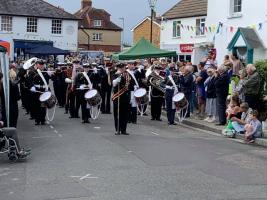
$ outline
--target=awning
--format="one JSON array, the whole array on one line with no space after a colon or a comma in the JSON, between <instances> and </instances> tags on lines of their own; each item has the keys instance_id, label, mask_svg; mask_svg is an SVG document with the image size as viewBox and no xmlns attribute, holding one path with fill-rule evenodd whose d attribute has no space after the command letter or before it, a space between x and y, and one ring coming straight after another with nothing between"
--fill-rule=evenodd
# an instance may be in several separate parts
<instances>
[{"instance_id":1,"label":"awning","mask_svg":"<svg viewBox=\"0 0 267 200\"><path fill-rule=\"evenodd\" d=\"M19 48L28 50L31 49L36 48L40 46L46 45L53 46L53 42L49 41L40 41L24 40L14 40L14 49Z\"/></svg>"},{"instance_id":2,"label":"awning","mask_svg":"<svg viewBox=\"0 0 267 200\"><path fill-rule=\"evenodd\" d=\"M40 46L36 48L32 49L26 53L28 53L34 55L66 55L70 54L70 52L65 50L60 49L52 46L46 45L42 45L44 46Z\"/></svg>"},{"instance_id":3,"label":"awning","mask_svg":"<svg viewBox=\"0 0 267 200\"><path fill-rule=\"evenodd\" d=\"M246 47L249 49L265 48L264 47L264 46L258 35L254 29L250 28L238 28L237 32L236 33L233 38L229 44L227 48L230 50L231 50L235 47Z\"/></svg>"},{"instance_id":4,"label":"awning","mask_svg":"<svg viewBox=\"0 0 267 200\"><path fill-rule=\"evenodd\" d=\"M128 50L117 55L115 55L115 57L118 56L118 59L121 60L126 60L139 59L150 58L169 57L173 57L177 55L176 52L177 51L168 51L160 49L154 46L149 42L145 39L143 37L138 43Z\"/></svg>"},{"instance_id":5,"label":"awning","mask_svg":"<svg viewBox=\"0 0 267 200\"><path fill-rule=\"evenodd\" d=\"M8 53L9 56L10 54L10 43L2 40L0 40L0 46L4 47Z\"/></svg>"},{"instance_id":6,"label":"awning","mask_svg":"<svg viewBox=\"0 0 267 200\"><path fill-rule=\"evenodd\" d=\"M6 52L7 50L5 47L0 44L0 52Z\"/></svg>"}]
</instances>

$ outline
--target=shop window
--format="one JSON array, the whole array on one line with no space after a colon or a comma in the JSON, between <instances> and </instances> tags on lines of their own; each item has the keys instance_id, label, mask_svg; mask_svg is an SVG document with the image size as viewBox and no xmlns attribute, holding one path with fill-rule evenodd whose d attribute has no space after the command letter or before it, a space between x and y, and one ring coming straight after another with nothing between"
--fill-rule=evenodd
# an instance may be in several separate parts
<instances>
[{"instance_id":1,"label":"shop window","mask_svg":"<svg viewBox=\"0 0 267 200\"><path fill-rule=\"evenodd\" d=\"M178 58L180 62L191 62L191 55L179 55Z\"/></svg>"}]
</instances>

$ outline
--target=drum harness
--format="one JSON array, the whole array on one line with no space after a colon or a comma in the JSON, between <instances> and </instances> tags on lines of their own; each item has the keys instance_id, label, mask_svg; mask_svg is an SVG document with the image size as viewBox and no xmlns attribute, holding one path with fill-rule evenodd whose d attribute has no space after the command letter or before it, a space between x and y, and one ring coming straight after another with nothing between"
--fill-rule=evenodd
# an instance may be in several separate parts
<instances>
[{"instance_id":1,"label":"drum harness","mask_svg":"<svg viewBox=\"0 0 267 200\"><path fill-rule=\"evenodd\" d=\"M52 122L53 121L55 116L56 108L57 100L56 103L53 109L51 117L49 115L49 110L50 109L46 108L46 117L49 122ZM45 91L47 92L49 88L48 89L48 84L43 75L40 69L37 69L37 73L38 73L42 80L45 85Z\"/></svg>"},{"instance_id":2,"label":"drum harness","mask_svg":"<svg viewBox=\"0 0 267 200\"><path fill-rule=\"evenodd\" d=\"M137 105L137 109L141 116L143 116L146 111L145 109L145 105L148 103L143 104L139 103L141 104ZM128 69L127 71L131 76L135 82L135 86L138 88L135 88L134 93L137 89L141 88L140 87L136 78L134 74L131 70ZM136 100L133 93L131 95L131 102L132 100L136 102Z\"/></svg>"},{"instance_id":3,"label":"drum harness","mask_svg":"<svg viewBox=\"0 0 267 200\"><path fill-rule=\"evenodd\" d=\"M93 120L95 120L99 117L100 113L100 108L101 110L100 106L102 102L102 97L101 100L98 105L94 106L90 106L87 102L87 107L88 107L90 111L90 115ZM87 81L89 85L89 91L93 89L93 86L87 73L85 72L82 73L85 78Z\"/></svg>"},{"instance_id":4,"label":"drum harness","mask_svg":"<svg viewBox=\"0 0 267 200\"><path fill-rule=\"evenodd\" d=\"M187 99L187 103L186 106L182 107L184 108L178 108L180 109L176 111L178 111L177 114L178 119L180 123L183 122L186 117L186 116L188 112L189 104ZM174 95L173 95L174 97L177 93L178 94L179 91L177 86L174 81L172 76L170 74L168 77L171 82L173 85L175 92L174 90ZM173 106L175 106L174 103L173 101ZM185 109L185 113L184 111Z\"/></svg>"}]
</instances>

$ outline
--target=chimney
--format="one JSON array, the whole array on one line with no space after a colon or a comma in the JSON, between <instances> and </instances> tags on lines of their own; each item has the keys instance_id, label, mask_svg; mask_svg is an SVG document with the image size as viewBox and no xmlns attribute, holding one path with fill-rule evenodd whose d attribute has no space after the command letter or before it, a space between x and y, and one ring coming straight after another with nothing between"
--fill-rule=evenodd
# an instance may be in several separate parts
<instances>
[{"instance_id":1,"label":"chimney","mask_svg":"<svg viewBox=\"0 0 267 200\"><path fill-rule=\"evenodd\" d=\"M88 7L92 7L92 1L90 0L82 0L81 3L81 7L83 8Z\"/></svg>"}]
</instances>

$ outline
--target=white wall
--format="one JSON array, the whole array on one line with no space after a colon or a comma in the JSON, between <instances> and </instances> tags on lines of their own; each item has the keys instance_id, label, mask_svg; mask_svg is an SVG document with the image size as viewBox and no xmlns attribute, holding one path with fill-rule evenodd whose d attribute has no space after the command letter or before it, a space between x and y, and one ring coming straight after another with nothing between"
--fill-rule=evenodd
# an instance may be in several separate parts
<instances>
[{"instance_id":1,"label":"white wall","mask_svg":"<svg viewBox=\"0 0 267 200\"><path fill-rule=\"evenodd\" d=\"M177 38L173 38L173 22L176 21L181 21L181 24L185 26L196 27L196 19L201 18L206 18L204 17L194 17L190 18L186 18L171 20L166 20L162 21L161 36L160 45L162 49L168 50L175 51L179 54L182 54L180 50L180 44L193 44L196 48L197 44L206 43L207 39L205 34L205 36L196 36L196 35L195 31L189 30L186 28L181 28L181 37ZM195 52L198 51L203 50L204 52L204 49L195 48L192 54L192 61L195 65L196 64L200 61L203 55L203 52Z\"/></svg>"},{"instance_id":2,"label":"white wall","mask_svg":"<svg viewBox=\"0 0 267 200\"><path fill-rule=\"evenodd\" d=\"M216 34L215 41L215 48L217 48L217 59L219 64L222 63L224 55L228 53L227 47L229 43L233 37L238 27L247 27L256 24L257 26L257 32L263 42L264 46L267 47L267 16L266 18L267 12L267 1L263 0L242 0L243 4L242 5L242 16L234 18L230 16L230 0L208 0L208 9L207 24L208 26L213 25L218 25L220 22L224 24L222 31L218 34ZM264 22L262 30L258 30L258 23ZM214 34L208 37L208 40L212 43ZM234 27L234 32L231 33L229 29L230 25ZM255 54L260 53L260 51L256 51L255 50ZM267 58L265 53L263 52L264 58ZM259 56L255 55L255 58L261 57L259 54ZM227 26L228 30L226 31ZM261 50L262 51L266 50Z\"/></svg>"},{"instance_id":3,"label":"white wall","mask_svg":"<svg viewBox=\"0 0 267 200\"><path fill-rule=\"evenodd\" d=\"M14 39L29 40L52 41L55 47L65 50L75 51L77 50L78 38L78 21L68 20L63 20L62 23L62 34L60 35L54 35L51 33L52 19L50 19L38 18L38 28L37 33L28 33L26 32L27 22L27 18L21 17L13 17L13 29L12 33L4 33L0 31L0 39L10 42L11 46L11 58L15 57L14 56L14 46L13 41Z\"/></svg>"}]
</instances>

